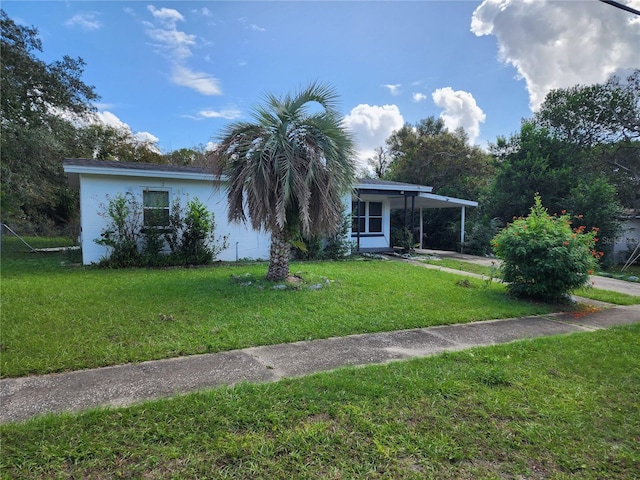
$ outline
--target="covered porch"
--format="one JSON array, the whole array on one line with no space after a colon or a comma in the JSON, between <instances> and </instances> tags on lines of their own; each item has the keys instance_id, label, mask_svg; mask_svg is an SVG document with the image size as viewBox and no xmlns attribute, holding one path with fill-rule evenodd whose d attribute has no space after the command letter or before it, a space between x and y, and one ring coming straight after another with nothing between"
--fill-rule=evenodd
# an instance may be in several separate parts
<instances>
[{"instance_id":1,"label":"covered porch","mask_svg":"<svg viewBox=\"0 0 640 480\"><path fill-rule=\"evenodd\" d=\"M461 226L460 231L460 244L464 250L466 208L471 207L477 207L479 202L439 195L432 192L432 187L373 179L364 179L359 182L352 196L352 209L351 238L356 245L357 251L380 251L389 250L394 247L391 232L391 211L396 210L401 210L404 221L404 227L414 232L417 222L419 229L420 247L424 236L424 229L423 212L428 209L443 208L453 208L460 209ZM417 212L419 221L415 222Z\"/></svg>"}]
</instances>

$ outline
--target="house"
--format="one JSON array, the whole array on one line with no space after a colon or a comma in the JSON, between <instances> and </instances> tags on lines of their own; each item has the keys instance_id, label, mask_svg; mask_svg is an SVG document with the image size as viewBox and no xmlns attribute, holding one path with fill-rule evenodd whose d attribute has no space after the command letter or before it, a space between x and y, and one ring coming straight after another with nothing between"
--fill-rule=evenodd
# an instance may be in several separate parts
<instances>
[{"instance_id":1,"label":"house","mask_svg":"<svg viewBox=\"0 0 640 480\"><path fill-rule=\"evenodd\" d=\"M615 259L617 263L624 264L628 261L634 252L637 253L637 247L640 243L640 210L629 209L624 211L620 219L621 228L618 236L614 239L613 250Z\"/></svg>"},{"instance_id":2,"label":"house","mask_svg":"<svg viewBox=\"0 0 640 480\"><path fill-rule=\"evenodd\" d=\"M423 213L424 209L443 208L457 208L461 210L461 221L460 244L464 245L464 230L466 211L466 207L477 207L478 203L473 201L437 195L432 192L432 187L375 179L360 179L354 190L352 197L352 219L351 236L358 249L363 251L387 250L393 247L391 236L391 227L390 223L392 210L402 210L404 218L404 226L413 232L416 226L419 230L419 238L423 239ZM420 220L417 225L412 224L417 210Z\"/></svg>"},{"instance_id":3,"label":"house","mask_svg":"<svg viewBox=\"0 0 640 480\"><path fill-rule=\"evenodd\" d=\"M226 235L228 247L217 256L220 260L233 261L245 258L264 259L269 257L270 237L268 233L252 230L249 225L229 223L227 219L227 199L223 180L202 167L162 165L81 159L66 159L62 165L72 187L79 189L80 201L80 240L84 264L94 263L109 255L108 247L95 243L108 222L103 213L110 199L116 195L129 193L138 198L144 209L143 217L145 222L153 218L168 218L172 204L176 200L199 198L215 215L216 235ZM349 234L359 250L367 251L386 250L393 247L391 239L391 210L403 209L407 227L413 229L408 218L414 219L414 212L429 208L460 208L463 227L466 207L476 207L478 202L435 195L431 187L372 179L362 179L354 187L353 193L345 198L345 208L351 207L352 222ZM461 232L461 243L464 243L464 226Z\"/></svg>"}]
</instances>

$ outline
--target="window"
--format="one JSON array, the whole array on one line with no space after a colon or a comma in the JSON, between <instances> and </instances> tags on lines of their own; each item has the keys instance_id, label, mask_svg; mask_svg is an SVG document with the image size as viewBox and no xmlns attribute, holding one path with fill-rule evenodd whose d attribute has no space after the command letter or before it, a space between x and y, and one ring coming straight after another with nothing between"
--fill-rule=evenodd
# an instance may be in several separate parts
<instances>
[{"instance_id":1,"label":"window","mask_svg":"<svg viewBox=\"0 0 640 480\"><path fill-rule=\"evenodd\" d=\"M367 230L371 233L382 233L382 202L368 202L368 223L369 229Z\"/></svg>"},{"instance_id":2,"label":"window","mask_svg":"<svg viewBox=\"0 0 640 480\"><path fill-rule=\"evenodd\" d=\"M169 207L169 191L163 191L145 190L143 193L143 222L145 227L167 227L169 224L169 216L170 212Z\"/></svg>"},{"instance_id":3,"label":"window","mask_svg":"<svg viewBox=\"0 0 640 480\"><path fill-rule=\"evenodd\" d=\"M370 234L382 233L382 202L365 202L361 201L359 204L360 209L358 211L358 202L352 202L352 232L355 233L372 233Z\"/></svg>"}]
</instances>

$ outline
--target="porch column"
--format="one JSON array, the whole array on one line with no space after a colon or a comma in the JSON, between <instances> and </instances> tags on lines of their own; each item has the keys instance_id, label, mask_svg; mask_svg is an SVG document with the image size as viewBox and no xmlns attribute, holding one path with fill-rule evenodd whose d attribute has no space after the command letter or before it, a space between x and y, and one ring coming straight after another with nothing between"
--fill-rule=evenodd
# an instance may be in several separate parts
<instances>
[{"instance_id":1,"label":"porch column","mask_svg":"<svg viewBox=\"0 0 640 480\"><path fill-rule=\"evenodd\" d=\"M356 222L357 228L357 251L360 252L360 236L361 234L360 229L361 207L360 190L356 190L357 200L357 207L356 205L357 213L357 218Z\"/></svg>"},{"instance_id":2,"label":"porch column","mask_svg":"<svg viewBox=\"0 0 640 480\"><path fill-rule=\"evenodd\" d=\"M408 228L408 223L407 214L408 216L407 207L407 198L405 194L404 199L404 227L405 229Z\"/></svg>"},{"instance_id":3,"label":"porch column","mask_svg":"<svg viewBox=\"0 0 640 480\"><path fill-rule=\"evenodd\" d=\"M461 233L460 237L461 243L461 253L464 253L465 232L465 219L466 207L462 205L461 214Z\"/></svg>"},{"instance_id":4,"label":"porch column","mask_svg":"<svg viewBox=\"0 0 640 480\"><path fill-rule=\"evenodd\" d=\"M410 222L411 228L411 235L413 235L414 226L415 208L415 196L412 196L411 209L411 224Z\"/></svg>"},{"instance_id":5,"label":"porch column","mask_svg":"<svg viewBox=\"0 0 640 480\"><path fill-rule=\"evenodd\" d=\"M423 209L424 208L420 207L420 248L422 249L424 248L423 241Z\"/></svg>"}]
</instances>

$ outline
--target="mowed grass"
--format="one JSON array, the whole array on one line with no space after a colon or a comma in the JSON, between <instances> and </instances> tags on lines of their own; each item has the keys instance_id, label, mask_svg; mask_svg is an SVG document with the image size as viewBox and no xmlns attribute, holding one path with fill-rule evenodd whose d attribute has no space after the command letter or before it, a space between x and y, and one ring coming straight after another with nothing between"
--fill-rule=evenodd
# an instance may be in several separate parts
<instances>
[{"instance_id":1,"label":"mowed grass","mask_svg":"<svg viewBox=\"0 0 640 480\"><path fill-rule=\"evenodd\" d=\"M639 479L640 473L640 324L601 331L523 341L384 365L347 369L269 384L228 387L125 408L38 418L25 423L0 426L4 478L143 478L152 479L241 478L304 479L329 478L390 479Z\"/></svg>"},{"instance_id":2,"label":"mowed grass","mask_svg":"<svg viewBox=\"0 0 640 480\"><path fill-rule=\"evenodd\" d=\"M19 245L13 244L14 249L4 247L2 270L2 376L10 377L78 369L248 347L369 332L385 331L546 313L554 310L552 306L509 299L501 285L486 286L480 279L467 287L456 285L460 277L390 261L361 261L293 263L292 270L310 283L319 282L324 286L318 290L272 290L268 284L243 286L232 278L249 274L255 279L266 275L267 264L220 265L197 268L107 270L76 266L78 253L45 254L19 253Z\"/></svg>"}]
</instances>

